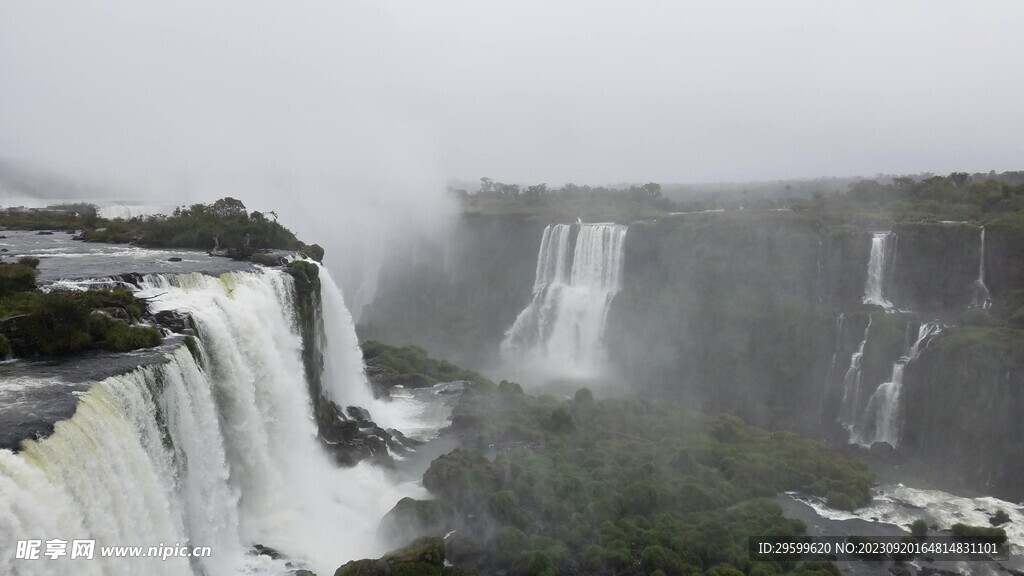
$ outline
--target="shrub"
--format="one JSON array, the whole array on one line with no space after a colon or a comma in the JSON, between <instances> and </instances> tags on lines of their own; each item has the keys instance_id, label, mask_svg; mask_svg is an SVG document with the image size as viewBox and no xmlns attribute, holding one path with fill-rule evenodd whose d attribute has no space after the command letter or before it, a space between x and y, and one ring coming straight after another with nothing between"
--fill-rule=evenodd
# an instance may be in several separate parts
<instances>
[{"instance_id":1,"label":"shrub","mask_svg":"<svg viewBox=\"0 0 1024 576\"><path fill-rule=\"evenodd\" d=\"M920 539L926 539L928 532L928 527L926 522L922 519L918 519L913 521L910 527L911 533L915 538Z\"/></svg>"},{"instance_id":2,"label":"shrub","mask_svg":"<svg viewBox=\"0 0 1024 576\"><path fill-rule=\"evenodd\" d=\"M35 267L20 263L16 264L0 263L0 297L18 292L29 291L36 289L35 281L38 273Z\"/></svg>"},{"instance_id":3,"label":"shrub","mask_svg":"<svg viewBox=\"0 0 1024 576\"><path fill-rule=\"evenodd\" d=\"M1007 537L1004 529L1000 528L974 526L957 523L952 526L951 530L954 538L958 540L973 542L993 542L999 544L1006 543Z\"/></svg>"},{"instance_id":4,"label":"shrub","mask_svg":"<svg viewBox=\"0 0 1024 576\"><path fill-rule=\"evenodd\" d=\"M104 340L105 345L109 348L118 351L127 351L158 346L162 341L160 330L152 326L136 326L121 322L114 322L106 333Z\"/></svg>"}]
</instances>

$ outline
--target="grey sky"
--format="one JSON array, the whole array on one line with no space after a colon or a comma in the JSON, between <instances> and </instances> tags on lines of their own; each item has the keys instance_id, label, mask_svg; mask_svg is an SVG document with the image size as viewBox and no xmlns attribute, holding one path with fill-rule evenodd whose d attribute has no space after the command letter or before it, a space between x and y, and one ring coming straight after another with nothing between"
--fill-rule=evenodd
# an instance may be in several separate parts
<instances>
[{"instance_id":1,"label":"grey sky","mask_svg":"<svg viewBox=\"0 0 1024 576\"><path fill-rule=\"evenodd\" d=\"M434 187L451 177L533 182L709 181L952 170L1024 169L1024 2L763 2L443 1L325 2L92 1L0 0L0 155L133 188L207 196L207 189L279 182L283 191L295 183L408 191Z\"/></svg>"}]
</instances>

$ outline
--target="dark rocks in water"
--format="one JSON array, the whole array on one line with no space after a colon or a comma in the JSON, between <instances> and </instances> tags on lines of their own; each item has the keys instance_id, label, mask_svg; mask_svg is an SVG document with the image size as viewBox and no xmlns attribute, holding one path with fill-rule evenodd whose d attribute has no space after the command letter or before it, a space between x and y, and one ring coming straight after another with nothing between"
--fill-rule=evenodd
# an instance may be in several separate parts
<instances>
[{"instance_id":1,"label":"dark rocks in water","mask_svg":"<svg viewBox=\"0 0 1024 576\"><path fill-rule=\"evenodd\" d=\"M181 262L182 260L182 258L178 257L171 257L166 260L169 262Z\"/></svg>"},{"instance_id":2,"label":"dark rocks in water","mask_svg":"<svg viewBox=\"0 0 1024 576\"><path fill-rule=\"evenodd\" d=\"M439 538L423 538L415 541L407 546L391 552L376 560L368 559L351 561L342 566L336 571L334 576L391 576L395 575L412 576L441 576L444 570L445 552L443 540Z\"/></svg>"},{"instance_id":3,"label":"dark rocks in water","mask_svg":"<svg viewBox=\"0 0 1024 576\"><path fill-rule=\"evenodd\" d=\"M389 448L395 451L407 451L411 448L403 442L404 436L397 440L393 435L373 422L368 411L360 407L351 406L344 410L332 402L322 400L318 409L318 426L321 442L339 465L353 466L363 459L372 458L382 464L392 464Z\"/></svg>"},{"instance_id":4,"label":"dark rocks in water","mask_svg":"<svg viewBox=\"0 0 1024 576\"><path fill-rule=\"evenodd\" d=\"M144 279L144 275L136 272L130 273L125 273L115 276L119 279L124 283L131 286L140 287L142 282Z\"/></svg>"},{"instance_id":5,"label":"dark rocks in water","mask_svg":"<svg viewBox=\"0 0 1024 576\"><path fill-rule=\"evenodd\" d=\"M52 231L39 231L35 234L38 235L52 235L55 233Z\"/></svg>"},{"instance_id":6,"label":"dark rocks in water","mask_svg":"<svg viewBox=\"0 0 1024 576\"><path fill-rule=\"evenodd\" d=\"M995 514L990 517L989 521L992 526L999 526L1006 523L1010 522L1010 518L1008 514L1003 510L998 510Z\"/></svg>"},{"instance_id":7,"label":"dark rocks in water","mask_svg":"<svg viewBox=\"0 0 1024 576\"><path fill-rule=\"evenodd\" d=\"M2 248L4 249L0 249L0 252L8 252L10 251L6 248Z\"/></svg>"},{"instance_id":8,"label":"dark rocks in water","mask_svg":"<svg viewBox=\"0 0 1024 576\"><path fill-rule=\"evenodd\" d=\"M876 442L870 446L869 450L871 457L879 461L890 463L897 463L900 459L899 454L893 446L885 442Z\"/></svg>"},{"instance_id":9,"label":"dark rocks in water","mask_svg":"<svg viewBox=\"0 0 1024 576\"><path fill-rule=\"evenodd\" d=\"M370 413L364 408L356 406L348 406L345 411L349 417L361 423L371 421Z\"/></svg>"},{"instance_id":10,"label":"dark rocks in water","mask_svg":"<svg viewBox=\"0 0 1024 576\"><path fill-rule=\"evenodd\" d=\"M0 239L5 239L8 238L4 235L0 235Z\"/></svg>"},{"instance_id":11,"label":"dark rocks in water","mask_svg":"<svg viewBox=\"0 0 1024 576\"><path fill-rule=\"evenodd\" d=\"M254 544L251 548L253 555L264 555L276 560L282 558L283 556L280 552L273 548L259 544Z\"/></svg>"},{"instance_id":12,"label":"dark rocks in water","mask_svg":"<svg viewBox=\"0 0 1024 576\"><path fill-rule=\"evenodd\" d=\"M192 322L188 315L169 310L158 311L154 316L156 323L172 332L184 334L190 332L192 327Z\"/></svg>"}]
</instances>

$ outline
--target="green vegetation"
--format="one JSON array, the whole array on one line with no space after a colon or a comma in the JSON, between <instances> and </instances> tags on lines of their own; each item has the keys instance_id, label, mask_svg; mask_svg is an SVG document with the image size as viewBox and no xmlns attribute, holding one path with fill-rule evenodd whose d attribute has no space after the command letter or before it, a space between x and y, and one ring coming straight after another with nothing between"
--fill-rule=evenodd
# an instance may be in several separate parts
<instances>
[{"instance_id":1,"label":"green vegetation","mask_svg":"<svg viewBox=\"0 0 1024 576\"><path fill-rule=\"evenodd\" d=\"M158 346L162 340L161 332L153 326L133 324L141 319L145 311L145 304L126 289L100 290L53 290L44 292L35 289L37 259L23 258L14 264L0 264L0 358L62 355L93 349L125 351Z\"/></svg>"},{"instance_id":2,"label":"green vegetation","mask_svg":"<svg viewBox=\"0 0 1024 576\"><path fill-rule=\"evenodd\" d=\"M553 219L575 220L578 216L590 221L628 221L663 216L676 209L675 203L664 197L659 184L651 183L620 188L580 186L571 183L559 188L549 189L546 184L527 186L497 182L489 178L482 178L479 192L471 195L464 190L452 190L461 201L463 211L472 214L495 214L528 216L549 221Z\"/></svg>"},{"instance_id":3,"label":"green vegetation","mask_svg":"<svg viewBox=\"0 0 1024 576\"><path fill-rule=\"evenodd\" d=\"M335 572L335 576L441 576L444 570L445 550L443 541L439 538L425 538L416 541L401 549L394 551L376 560L359 560L349 562L341 567Z\"/></svg>"},{"instance_id":4,"label":"green vegetation","mask_svg":"<svg viewBox=\"0 0 1024 576\"><path fill-rule=\"evenodd\" d=\"M320 245L305 245L289 230L277 222L277 215L272 212L266 214L256 211L248 212L242 201L226 196L210 204L197 204L176 208L170 216L162 214L110 220L99 218L94 205L82 204L52 206L44 209L0 211L0 227L35 230L82 230L82 236L86 241L116 243L130 243L146 247L202 249L239 259L252 259L258 263L275 266L281 263L264 254L260 254L259 250L276 249L299 252L317 261L322 261L325 251Z\"/></svg>"},{"instance_id":5,"label":"green vegetation","mask_svg":"<svg viewBox=\"0 0 1024 576\"><path fill-rule=\"evenodd\" d=\"M911 533L913 537L919 540L923 540L927 538L928 532L928 527L926 522L921 519L917 519L911 524L910 529Z\"/></svg>"},{"instance_id":6,"label":"green vegetation","mask_svg":"<svg viewBox=\"0 0 1024 576\"><path fill-rule=\"evenodd\" d=\"M973 526L957 523L950 528L954 538L963 541L972 542L1005 544L1007 541L1005 530L1001 528L989 527Z\"/></svg>"},{"instance_id":7,"label":"green vegetation","mask_svg":"<svg viewBox=\"0 0 1024 576\"><path fill-rule=\"evenodd\" d=\"M372 340L366 340L361 346L368 371L376 384L386 387L401 384L407 387L420 387L431 386L439 382L466 381L478 385L493 387L493 383L478 373L458 367L444 360L430 358L424 350L416 346L394 347Z\"/></svg>"},{"instance_id":8,"label":"green vegetation","mask_svg":"<svg viewBox=\"0 0 1024 576\"><path fill-rule=\"evenodd\" d=\"M435 460L424 474L423 483L439 500L433 511L453 509L457 514L432 514L430 520L447 519L448 525L436 530L458 530L446 542L448 559L463 573L558 574L576 569L588 574L758 574L810 571L791 563L751 562L747 550L749 536L796 536L805 533L802 523L786 519L771 498L782 491L799 490L827 498L831 506L849 509L869 502L872 475L863 463L786 432L767 433L747 426L734 416L701 416L679 405L635 399L597 400L582 390L571 401L523 394L516 384L504 382L498 387L473 387L465 393L454 411L452 429L464 447ZM412 504L404 503L400 516L409 517Z\"/></svg>"}]
</instances>

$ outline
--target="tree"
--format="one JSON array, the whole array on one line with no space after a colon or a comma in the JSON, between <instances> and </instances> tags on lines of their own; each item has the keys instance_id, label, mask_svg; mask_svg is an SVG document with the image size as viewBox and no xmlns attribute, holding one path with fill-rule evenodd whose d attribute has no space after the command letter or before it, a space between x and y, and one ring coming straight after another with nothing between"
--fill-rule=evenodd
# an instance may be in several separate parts
<instances>
[{"instance_id":1,"label":"tree","mask_svg":"<svg viewBox=\"0 0 1024 576\"><path fill-rule=\"evenodd\" d=\"M245 219L247 216L247 211L245 205L239 200L229 197L225 197L214 202L211 208L212 213L216 219L222 220L229 219Z\"/></svg>"}]
</instances>

